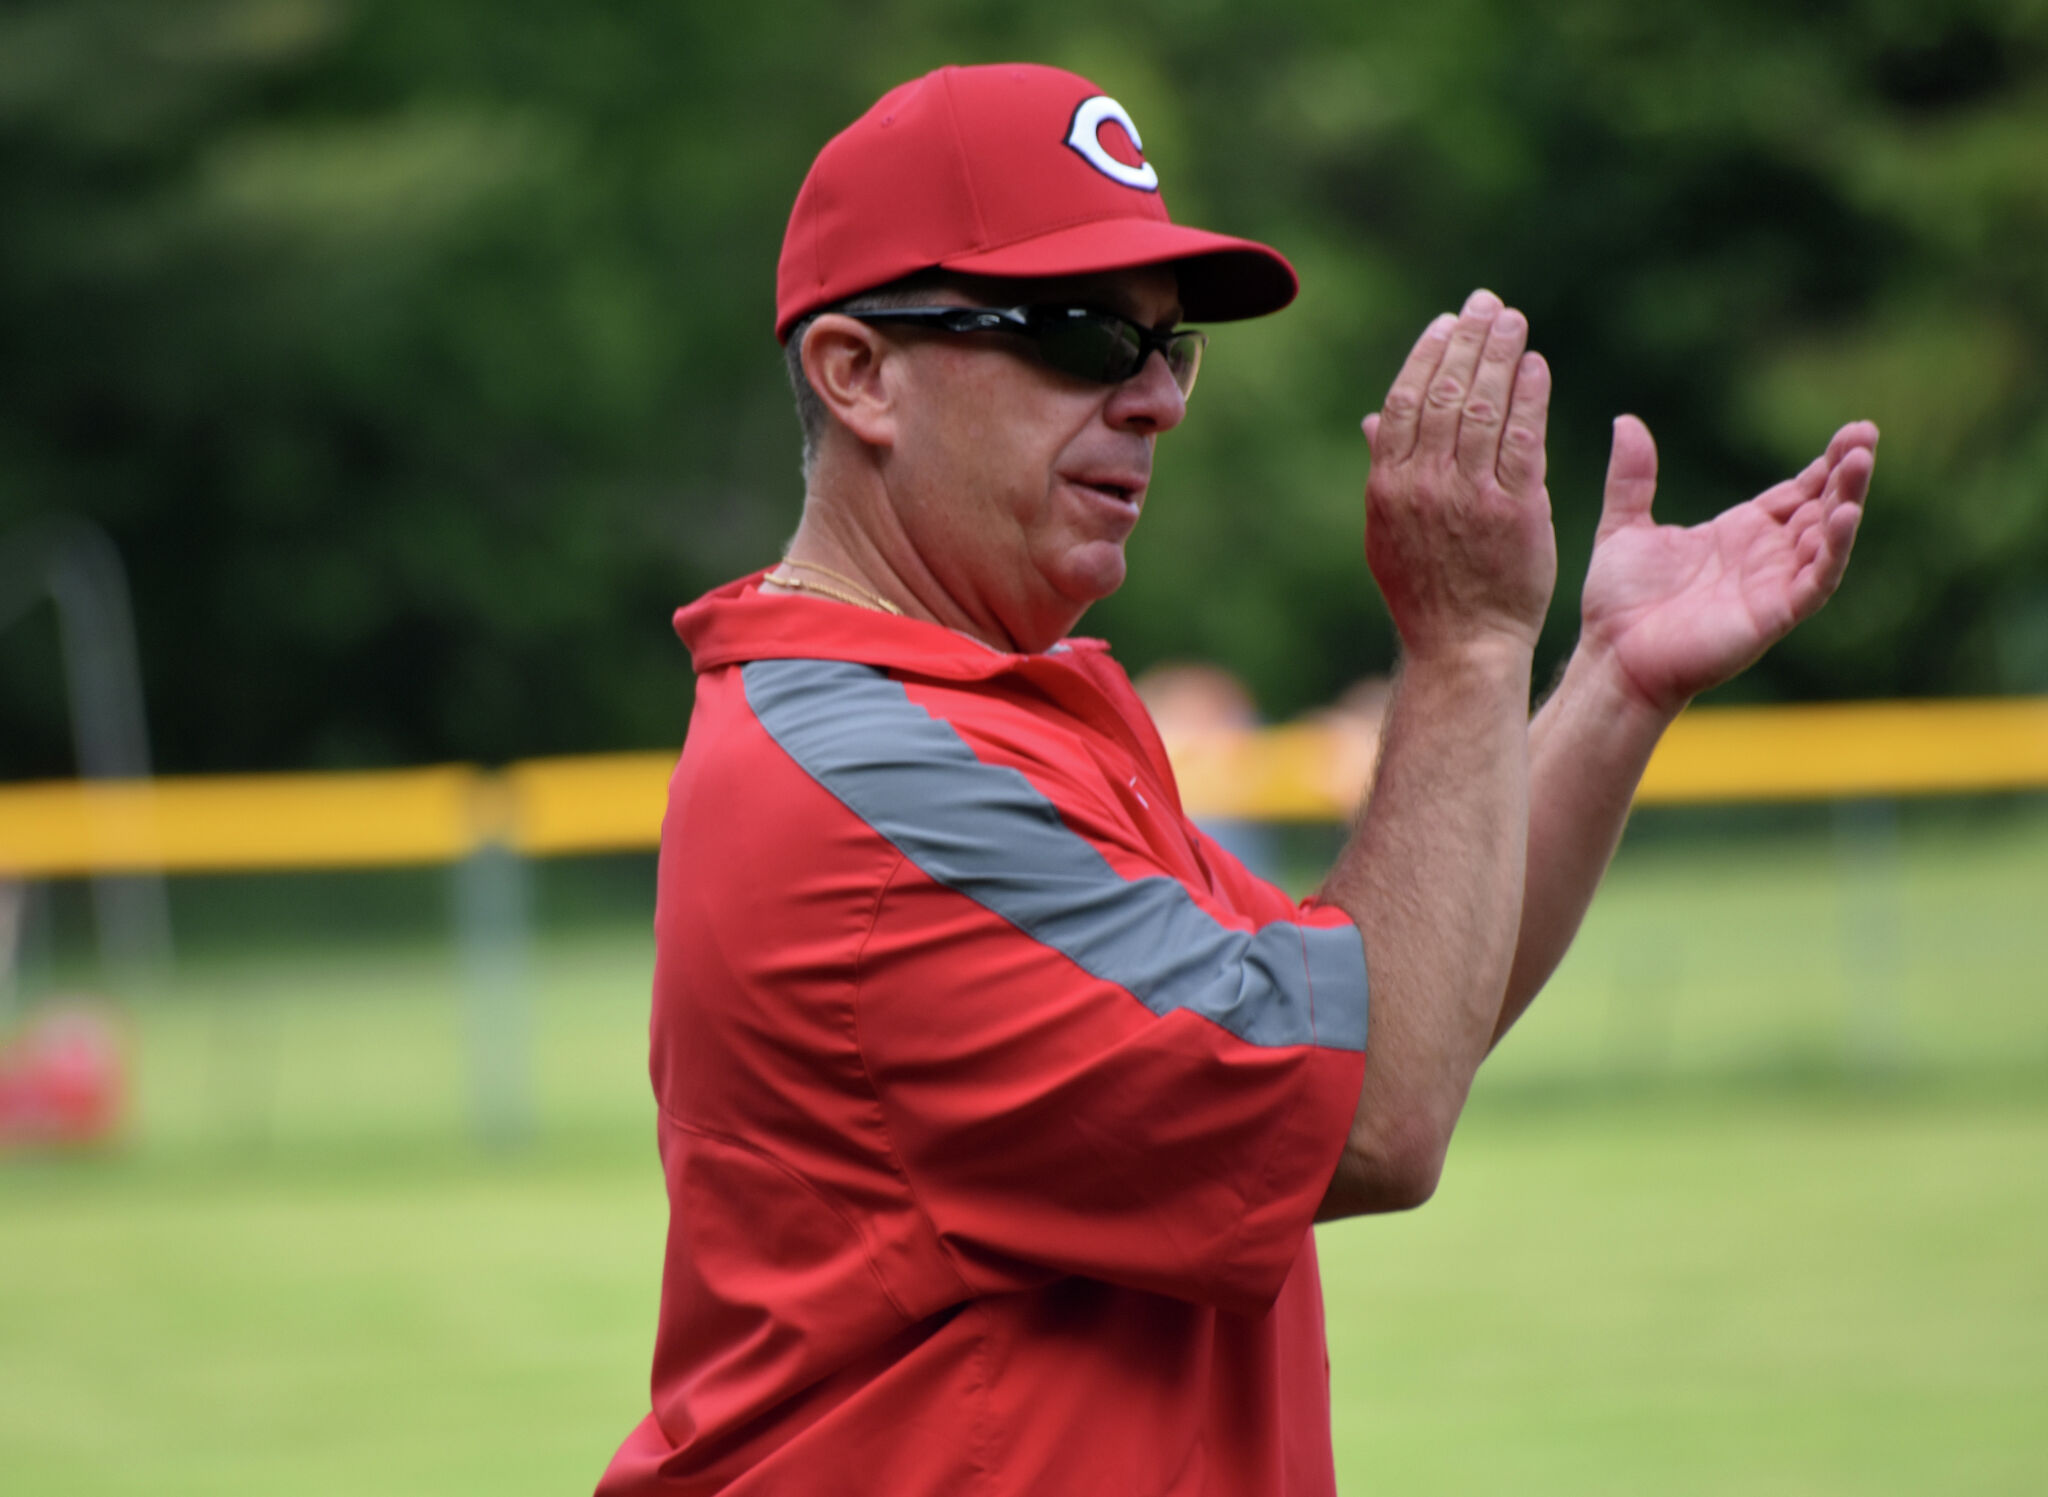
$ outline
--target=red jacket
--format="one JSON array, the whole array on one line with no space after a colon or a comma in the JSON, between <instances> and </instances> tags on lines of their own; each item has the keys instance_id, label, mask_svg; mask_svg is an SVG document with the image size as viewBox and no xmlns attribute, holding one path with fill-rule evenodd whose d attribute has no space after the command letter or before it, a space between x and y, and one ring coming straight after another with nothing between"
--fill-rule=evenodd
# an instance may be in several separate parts
<instances>
[{"instance_id":1,"label":"red jacket","mask_svg":"<svg viewBox=\"0 0 2048 1497\"><path fill-rule=\"evenodd\" d=\"M649 1417L626 1439L599 1488L606 1497L645 1493L1324 1494L1334 1492L1321 1298L1309 1225L1344 1140L1362 1081L1366 977L1359 931L1336 909L1296 903L1248 873L1185 818L1162 746L1128 681L1098 641L1071 640L1041 655L1006 655L938 626L814 599L763 594L748 577L677 614L700 678L688 740L672 784L661 849L651 1066L671 1215Z\"/></svg>"}]
</instances>

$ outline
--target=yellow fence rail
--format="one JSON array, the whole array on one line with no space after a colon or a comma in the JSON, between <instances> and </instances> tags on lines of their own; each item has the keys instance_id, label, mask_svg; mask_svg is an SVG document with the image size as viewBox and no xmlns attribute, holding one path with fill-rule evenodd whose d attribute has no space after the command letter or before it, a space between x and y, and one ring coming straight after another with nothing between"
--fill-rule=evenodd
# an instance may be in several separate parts
<instances>
[{"instance_id":1,"label":"yellow fence rail","mask_svg":"<svg viewBox=\"0 0 2048 1497\"><path fill-rule=\"evenodd\" d=\"M502 845L532 857L649 849L657 844L673 754L633 753L524 761L497 772L461 765L366 773L177 777L131 782L58 781L0 786L0 875L41 878L115 872L352 868L453 862L486 845ZM1674 725L1648 768L1638 803L1759 802L2048 790L2048 697L1787 707L1693 709ZM1263 820L1324 821L1349 817L1369 767L1370 749L1324 723L1300 723L1173 745L1184 801L1195 815Z\"/></svg>"}]
</instances>

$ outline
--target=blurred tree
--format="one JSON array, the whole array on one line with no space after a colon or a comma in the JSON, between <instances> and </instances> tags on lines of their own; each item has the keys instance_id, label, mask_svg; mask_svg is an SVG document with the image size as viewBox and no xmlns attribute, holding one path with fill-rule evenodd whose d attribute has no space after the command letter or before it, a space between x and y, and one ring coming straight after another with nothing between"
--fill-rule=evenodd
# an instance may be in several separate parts
<instances>
[{"instance_id":1,"label":"blurred tree","mask_svg":"<svg viewBox=\"0 0 2048 1497\"><path fill-rule=\"evenodd\" d=\"M706 586L768 561L797 516L794 428L768 328L782 219L811 153L887 85L944 61L1028 56L1084 70L1131 106L1179 216L1277 242L1304 271L1304 297L1286 316L1218 331L1194 420L1167 441L1129 587L1089 617L1135 669L1171 654L1209 655L1251 680L1269 714L1296 711L1391 658L1391 636L1359 563L1357 427L1427 315L1487 283L1527 309L1557 372L1552 485L1565 561L1547 654L1565 649L1613 413L1644 414L1664 447L1663 516L1695 520L1803 463L1841 419L1868 414L1886 427L1873 514L1845 595L1735 691L1797 696L2048 690L2048 172L2048 11L2037 5L1845 0L1799 10L1748 3L1669 14L1616 0L1566 0L1537 12L1496 0L1394 9L1309 0L1286 11L1142 0L1110 26L1081 5L881 0L869 6L487 5L475 0L39 0L0 8L0 529L53 508L91 513L119 539L134 577L159 763L181 770L470 758L677 742L689 684L666 614ZM46 632L0 637L0 777L69 772Z\"/></svg>"}]
</instances>

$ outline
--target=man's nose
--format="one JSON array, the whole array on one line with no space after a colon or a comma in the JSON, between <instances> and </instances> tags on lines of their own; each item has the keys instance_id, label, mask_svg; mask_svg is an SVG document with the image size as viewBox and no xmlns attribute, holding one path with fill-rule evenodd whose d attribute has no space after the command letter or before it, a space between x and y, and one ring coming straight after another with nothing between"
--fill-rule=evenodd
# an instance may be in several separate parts
<instances>
[{"instance_id":1,"label":"man's nose","mask_svg":"<svg viewBox=\"0 0 2048 1497\"><path fill-rule=\"evenodd\" d=\"M1115 387L1109 399L1105 415L1111 426L1155 433L1167 431L1178 425L1186 415L1186 398L1169 370L1164 353L1154 350L1136 373Z\"/></svg>"}]
</instances>

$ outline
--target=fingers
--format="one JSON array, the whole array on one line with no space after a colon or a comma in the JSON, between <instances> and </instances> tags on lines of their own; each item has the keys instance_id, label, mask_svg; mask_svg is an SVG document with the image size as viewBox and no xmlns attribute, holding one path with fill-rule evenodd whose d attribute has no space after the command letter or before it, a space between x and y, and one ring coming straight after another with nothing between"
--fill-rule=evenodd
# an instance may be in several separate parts
<instances>
[{"instance_id":1,"label":"fingers","mask_svg":"<svg viewBox=\"0 0 2048 1497\"><path fill-rule=\"evenodd\" d=\"M1833 468L1823 495L1824 504L1830 512L1838 505L1860 506L1866 497L1874 468L1874 453L1866 447L1851 447Z\"/></svg>"},{"instance_id":2,"label":"fingers","mask_svg":"<svg viewBox=\"0 0 2048 1497\"><path fill-rule=\"evenodd\" d=\"M1827 494L1831 504L1837 482L1847 464L1860 475L1858 497L1867 489L1879 430L1872 422L1858 420L1837 430L1824 453L1792 478L1757 496L1759 505L1775 519L1786 520L1805 505Z\"/></svg>"},{"instance_id":3,"label":"fingers","mask_svg":"<svg viewBox=\"0 0 2048 1497\"><path fill-rule=\"evenodd\" d=\"M1475 478L1495 473L1502 455L1502 439L1527 337L1527 320L1513 308L1502 308L1492 320L1485 333L1470 391L1464 399L1456 433L1456 454L1459 467ZM1459 346L1454 334L1453 351Z\"/></svg>"},{"instance_id":4,"label":"fingers","mask_svg":"<svg viewBox=\"0 0 2048 1497\"><path fill-rule=\"evenodd\" d=\"M1526 446L1533 432L1539 449L1547 424L1548 376L1545 368L1538 389L1518 396L1528 332L1526 319L1488 290L1473 291L1460 314L1442 314L1429 325L1413 347L1380 412L1361 422L1375 461L1399 461L1419 452L1437 459L1450 459L1474 478L1515 473L1520 481L1542 482L1542 453L1525 451L1503 464L1503 435L1520 418L1518 442Z\"/></svg>"},{"instance_id":5,"label":"fingers","mask_svg":"<svg viewBox=\"0 0 2048 1497\"><path fill-rule=\"evenodd\" d=\"M1845 574L1874 468L1875 427L1864 421L1841 429L1825 455L1784 489L1803 489L1813 469L1825 471L1822 489L1787 517L1788 530L1796 536L1792 605L1796 621L1810 616L1833 594Z\"/></svg>"},{"instance_id":6,"label":"fingers","mask_svg":"<svg viewBox=\"0 0 2048 1497\"><path fill-rule=\"evenodd\" d=\"M1414 449L1421 414L1429 387L1442 360L1457 319L1446 312L1432 321L1414 346L1389 392L1375 430L1368 431L1375 460L1399 461Z\"/></svg>"},{"instance_id":7,"label":"fingers","mask_svg":"<svg viewBox=\"0 0 2048 1497\"><path fill-rule=\"evenodd\" d=\"M1546 474L1547 413L1552 379L1546 361L1536 353L1523 353L1517 364L1505 429L1499 442L1496 472L1502 484L1512 494L1528 494L1542 487Z\"/></svg>"},{"instance_id":8,"label":"fingers","mask_svg":"<svg viewBox=\"0 0 2048 1497\"><path fill-rule=\"evenodd\" d=\"M1858 448L1874 451L1880 433L1874 422L1858 421L1845 425L1836 432L1830 442L1825 454L1826 460L1830 466L1837 464L1852 450Z\"/></svg>"},{"instance_id":9,"label":"fingers","mask_svg":"<svg viewBox=\"0 0 2048 1497\"><path fill-rule=\"evenodd\" d=\"M1612 444L1603 497L1603 510L1596 535L1602 538L1617 529L1649 519L1657 478L1657 451L1647 425L1631 414L1615 418Z\"/></svg>"},{"instance_id":10,"label":"fingers","mask_svg":"<svg viewBox=\"0 0 2048 1497\"><path fill-rule=\"evenodd\" d=\"M1452 458L1461 421L1491 329L1502 308L1499 298L1484 289L1473 291L1451 330L1441 361L1426 388L1414 445L1415 452L1435 459Z\"/></svg>"},{"instance_id":11,"label":"fingers","mask_svg":"<svg viewBox=\"0 0 2048 1497\"><path fill-rule=\"evenodd\" d=\"M1795 578L1793 604L1795 619L1802 620L1818 609L1836 590L1844 576L1863 509L1860 498L1839 503L1810 533L1813 555L1806 557L1806 538L1802 537L1802 564Z\"/></svg>"}]
</instances>

